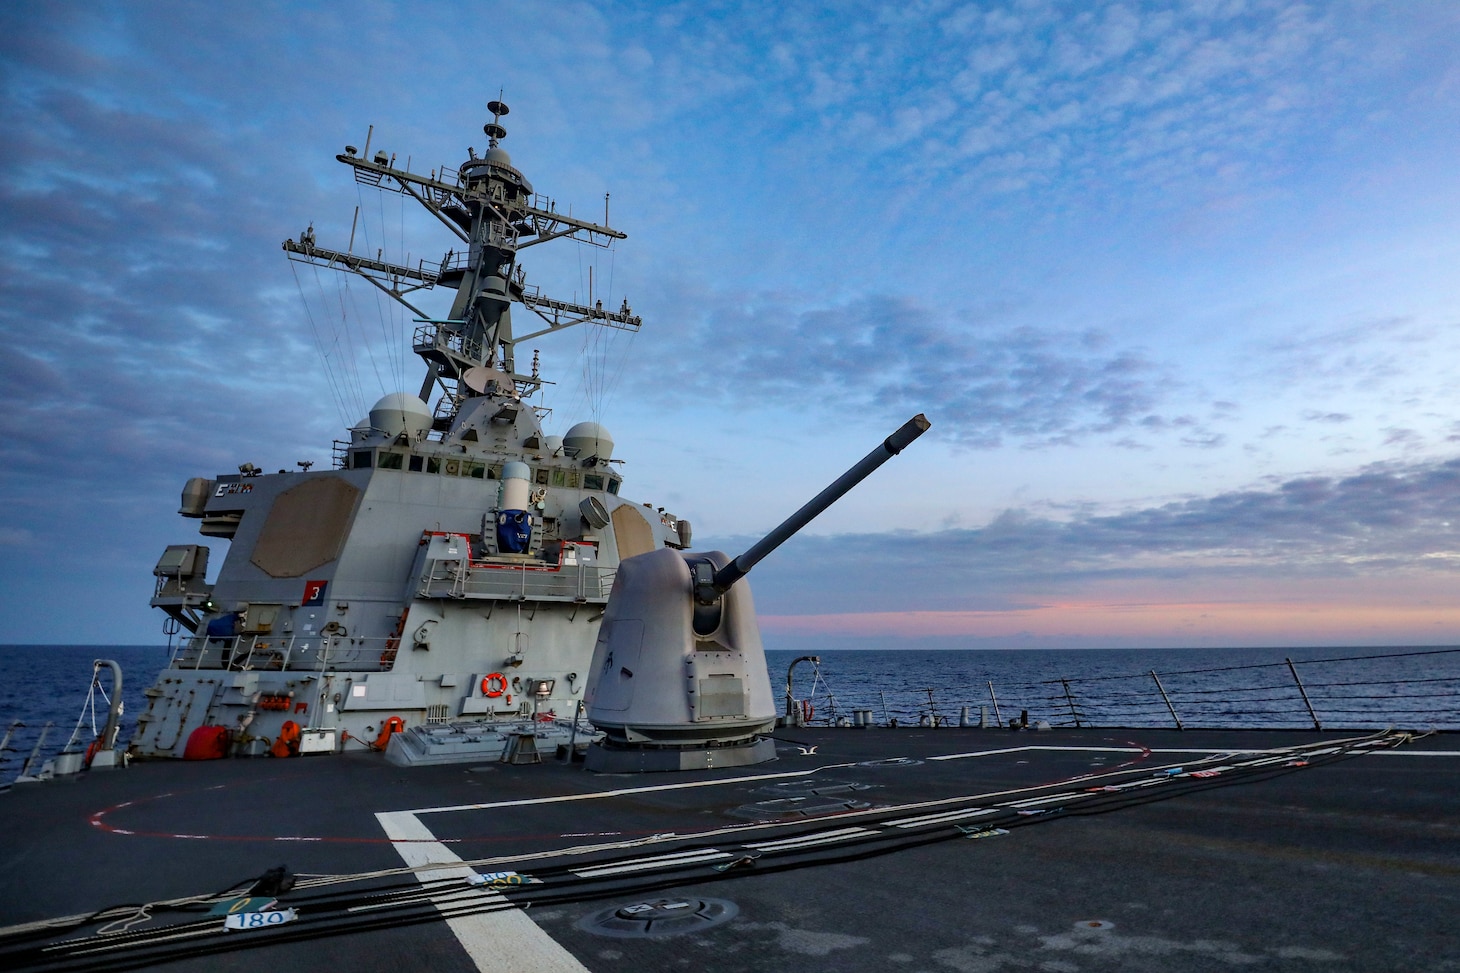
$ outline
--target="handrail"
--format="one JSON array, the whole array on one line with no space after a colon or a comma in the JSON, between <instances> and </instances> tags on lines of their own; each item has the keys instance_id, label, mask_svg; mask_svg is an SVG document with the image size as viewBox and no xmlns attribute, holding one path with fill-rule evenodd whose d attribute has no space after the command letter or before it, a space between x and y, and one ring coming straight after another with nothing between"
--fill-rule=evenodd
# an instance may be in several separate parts
<instances>
[{"instance_id":1,"label":"handrail","mask_svg":"<svg viewBox=\"0 0 1460 973\"><path fill-rule=\"evenodd\" d=\"M326 649L330 670L367 672L389 671L399 637L349 636L347 629L334 632L292 633L249 633L223 638L196 635L180 643L169 667L243 672L258 671L318 672Z\"/></svg>"},{"instance_id":2,"label":"handrail","mask_svg":"<svg viewBox=\"0 0 1460 973\"><path fill-rule=\"evenodd\" d=\"M1001 713L1028 713L1032 724L1074 727L1261 728L1363 729L1392 726L1460 730L1460 648L1440 649L1165 671L1146 670L1118 675L1066 676L1022 683L975 680L960 686L849 687L843 682L807 697L822 724L848 722L846 714L861 710L881 712L883 724L966 725L1000 724ZM822 683L837 682L835 655L822 656ZM1393 661L1389 672L1375 671L1372 662ZM1290 678L1277 681L1269 670L1282 670Z\"/></svg>"}]
</instances>

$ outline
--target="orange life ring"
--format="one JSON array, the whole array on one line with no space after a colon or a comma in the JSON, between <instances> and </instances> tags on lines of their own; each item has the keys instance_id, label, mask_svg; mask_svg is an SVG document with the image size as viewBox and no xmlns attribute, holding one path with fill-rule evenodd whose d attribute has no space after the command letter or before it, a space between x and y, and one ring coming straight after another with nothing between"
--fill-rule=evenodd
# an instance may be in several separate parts
<instances>
[{"instance_id":1,"label":"orange life ring","mask_svg":"<svg viewBox=\"0 0 1460 973\"><path fill-rule=\"evenodd\" d=\"M404 720L398 716L391 716L384 723L374 743L374 749L381 751L385 750L392 735L404 729Z\"/></svg>"},{"instance_id":2,"label":"orange life ring","mask_svg":"<svg viewBox=\"0 0 1460 973\"><path fill-rule=\"evenodd\" d=\"M484 697L495 698L502 696L508 688L508 682L505 676L499 672L493 672L484 677L481 682L481 690Z\"/></svg>"}]
</instances>

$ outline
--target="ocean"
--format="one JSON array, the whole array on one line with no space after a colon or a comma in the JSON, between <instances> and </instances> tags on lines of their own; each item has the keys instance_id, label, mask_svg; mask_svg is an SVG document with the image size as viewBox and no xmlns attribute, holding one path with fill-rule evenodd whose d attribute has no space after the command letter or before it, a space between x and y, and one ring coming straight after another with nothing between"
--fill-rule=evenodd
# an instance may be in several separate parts
<instances>
[{"instance_id":1,"label":"ocean","mask_svg":"<svg viewBox=\"0 0 1460 973\"><path fill-rule=\"evenodd\" d=\"M819 665L803 662L796 667L792 696L810 701L814 721L855 721L859 709L876 725L961 722L1007 725L1011 719L1043 720L1054 726L1274 727L1354 729L1398 727L1460 730L1460 646L1395 647L889 651L822 652ZM797 653L767 651L774 692L783 699L787 668Z\"/></svg>"},{"instance_id":2,"label":"ocean","mask_svg":"<svg viewBox=\"0 0 1460 973\"><path fill-rule=\"evenodd\" d=\"M798 663L792 692L798 709L817 723L867 721L880 725L1006 724L1023 718L1056 726L1277 727L1460 729L1460 646L1417 647L1082 650L867 650L822 652L819 664ZM0 784L13 780L34 752L34 770L63 747L80 721L83 744L95 735L88 691L94 659L112 659L122 666L124 710L120 740L128 741L145 706L145 692L169 660L166 646L0 646L0 734L11 731L0 768ZM767 664L778 709L782 708L787 669L798 653L767 650ZM95 728L105 720L105 700L96 695ZM109 673L101 682L110 691Z\"/></svg>"}]
</instances>

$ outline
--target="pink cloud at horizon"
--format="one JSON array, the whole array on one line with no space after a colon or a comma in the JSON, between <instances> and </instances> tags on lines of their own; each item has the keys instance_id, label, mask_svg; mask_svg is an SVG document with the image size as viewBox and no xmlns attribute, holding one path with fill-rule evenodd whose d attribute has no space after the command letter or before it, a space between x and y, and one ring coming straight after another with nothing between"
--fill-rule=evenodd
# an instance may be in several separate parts
<instances>
[{"instance_id":1,"label":"pink cloud at horizon","mask_svg":"<svg viewBox=\"0 0 1460 973\"><path fill-rule=\"evenodd\" d=\"M762 628L770 635L923 638L965 637L982 641L1089 643L1093 639L1115 645L1159 642L1175 646L1187 644L1293 644L1300 643L1445 644L1460 641L1460 604L1378 604L1355 602L1266 603L1250 601L1188 601L1163 603L1062 602L1006 610L883 612L761 617Z\"/></svg>"}]
</instances>

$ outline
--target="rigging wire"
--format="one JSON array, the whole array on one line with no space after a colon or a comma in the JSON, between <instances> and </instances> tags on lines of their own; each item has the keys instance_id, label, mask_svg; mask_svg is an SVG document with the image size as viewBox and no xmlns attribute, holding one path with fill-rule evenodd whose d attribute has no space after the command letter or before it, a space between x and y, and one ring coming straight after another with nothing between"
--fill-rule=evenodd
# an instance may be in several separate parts
<instances>
[{"instance_id":1,"label":"rigging wire","mask_svg":"<svg viewBox=\"0 0 1460 973\"><path fill-rule=\"evenodd\" d=\"M373 344L369 339L362 324L359 329L358 342L364 349L381 394L385 393L385 383L380 371L379 364L375 355ZM358 297L350 287L347 278L346 283L346 290L350 297L356 320L363 323L365 317L359 307ZM362 411L368 409L369 404L373 404L373 400L366 397L363 384L360 385ZM372 288L375 293L378 308L379 292ZM379 395L373 398L378 399Z\"/></svg>"},{"instance_id":2,"label":"rigging wire","mask_svg":"<svg viewBox=\"0 0 1460 973\"><path fill-rule=\"evenodd\" d=\"M350 392L347 371L340 359L338 340L338 330L336 326L332 336L333 341L332 345L321 336L321 354L326 357L326 366L338 388L342 424L347 430L355 420L351 416ZM330 309L335 301L325 287L319 272L319 267L316 263L312 268L319 296L323 319L333 324L334 314ZM333 278L336 298L340 285L338 279Z\"/></svg>"},{"instance_id":3,"label":"rigging wire","mask_svg":"<svg viewBox=\"0 0 1460 973\"><path fill-rule=\"evenodd\" d=\"M347 306L346 295L350 297L349 304L354 305L353 294L349 286L349 276L342 275L337 280L337 298L340 314L340 326L335 335L341 348L340 364L353 400L353 404L356 416L365 414L363 388L360 380L358 358L354 350L352 338L352 330L349 324L349 313L351 308Z\"/></svg>"},{"instance_id":4,"label":"rigging wire","mask_svg":"<svg viewBox=\"0 0 1460 973\"><path fill-rule=\"evenodd\" d=\"M349 422L345 416L344 403L320 335L319 329L308 300L305 296L298 273L296 262L291 260L290 266L309 324L312 337L323 364L326 383L342 425L348 428ZM315 276L318 281L318 268L315 266Z\"/></svg>"}]
</instances>

